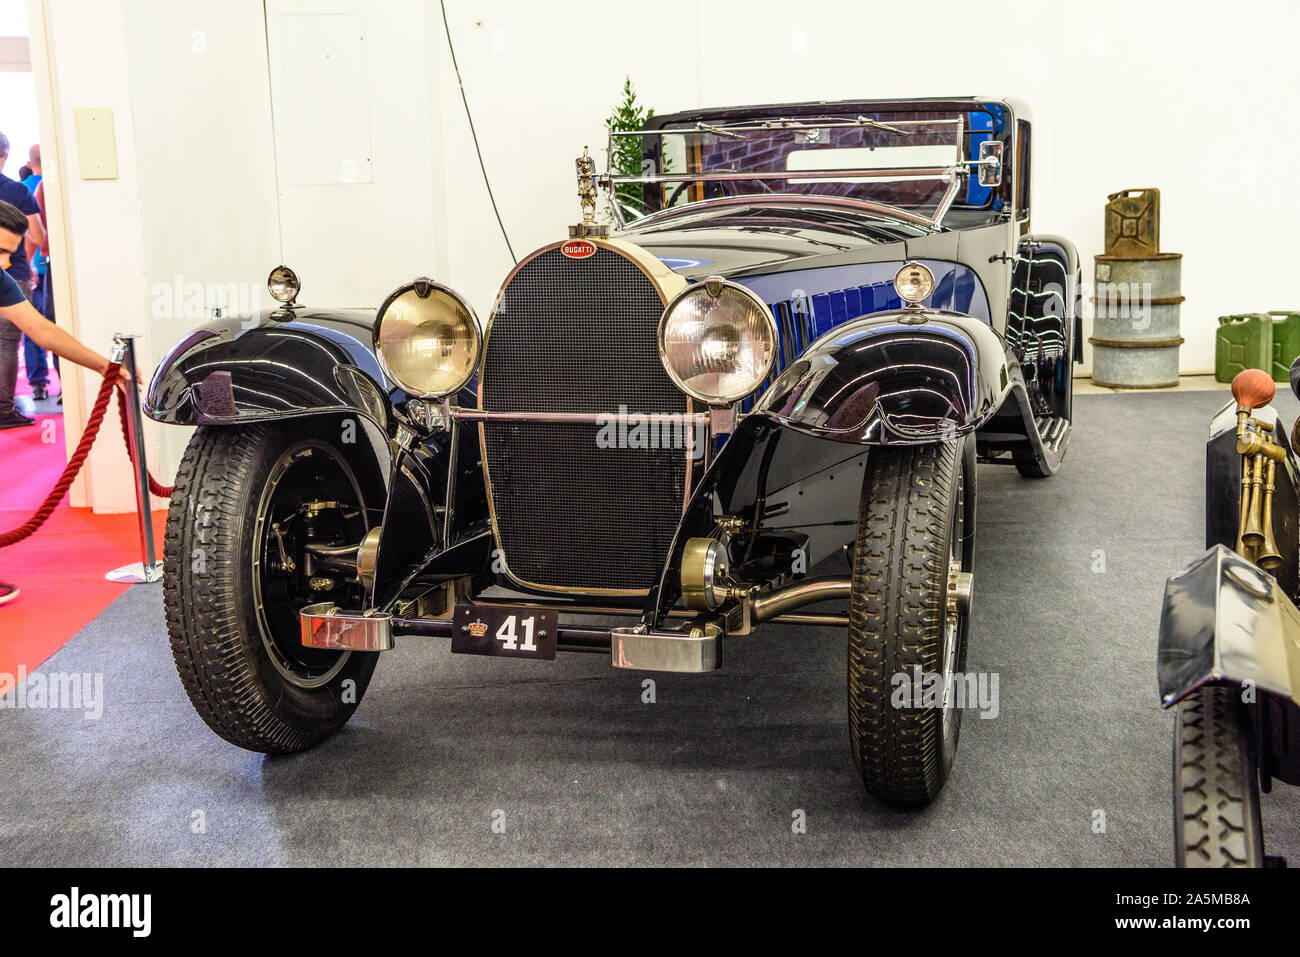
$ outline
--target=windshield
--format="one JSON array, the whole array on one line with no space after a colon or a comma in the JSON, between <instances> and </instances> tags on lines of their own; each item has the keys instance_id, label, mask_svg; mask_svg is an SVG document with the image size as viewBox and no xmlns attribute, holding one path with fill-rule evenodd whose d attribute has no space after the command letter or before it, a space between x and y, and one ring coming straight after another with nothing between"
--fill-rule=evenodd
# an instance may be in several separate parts
<instances>
[{"instance_id":1,"label":"windshield","mask_svg":"<svg viewBox=\"0 0 1300 957\"><path fill-rule=\"evenodd\" d=\"M967 209L992 209L996 201L995 190L980 185L970 162L979 156L979 144L991 137L992 117L979 110L946 113L803 116L754 116L711 124L697 121L669 122L660 129L611 134L609 155L616 161L606 181L616 218L625 224L662 210L723 197L777 195L825 196L895 207L938 223L954 205Z\"/></svg>"}]
</instances>

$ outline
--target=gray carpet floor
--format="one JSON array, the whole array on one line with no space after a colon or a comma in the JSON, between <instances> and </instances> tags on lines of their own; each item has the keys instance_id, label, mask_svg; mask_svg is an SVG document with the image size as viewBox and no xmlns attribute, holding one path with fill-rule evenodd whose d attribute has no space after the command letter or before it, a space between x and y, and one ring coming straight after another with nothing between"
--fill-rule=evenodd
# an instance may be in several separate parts
<instances>
[{"instance_id":1,"label":"gray carpet floor","mask_svg":"<svg viewBox=\"0 0 1300 957\"><path fill-rule=\"evenodd\" d=\"M1163 580L1203 550L1203 443L1208 421L1225 393L1156 393L1078 397L1074 438L1062 472L1035 483L999 466L980 467L976 593L969 670L999 673L1000 714L986 721L967 711L954 772L939 799L922 811L889 810L864 793L852 763L845 720L845 638L829 629L772 628L727 645L724 671L702 677L615 672L601 656L567 655L550 664L451 655L444 645L409 638L385 655L359 711L345 730L313 752L270 759L231 747L207 730L187 702L169 656L158 586L135 586L57 653L41 671L103 672L106 708L97 721L71 711L0 710L0 865L564 864L985 865L1166 866L1172 859L1170 775L1172 716L1158 707L1153 666ZM1264 799L1267 848L1300 864L1300 792L1280 785ZM1278 401L1288 423L1300 409L1288 393ZM645 678L655 680L656 704L641 702ZM798 810L806 818L806 834L791 831Z\"/></svg>"}]
</instances>

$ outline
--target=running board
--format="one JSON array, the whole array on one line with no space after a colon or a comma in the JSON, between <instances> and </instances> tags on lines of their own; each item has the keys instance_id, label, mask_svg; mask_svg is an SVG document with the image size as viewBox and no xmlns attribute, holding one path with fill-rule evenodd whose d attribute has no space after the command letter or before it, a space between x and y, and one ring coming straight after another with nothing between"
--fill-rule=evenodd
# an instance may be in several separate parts
<instances>
[{"instance_id":1,"label":"running board","mask_svg":"<svg viewBox=\"0 0 1300 957\"><path fill-rule=\"evenodd\" d=\"M1034 452L1040 463L1046 470L1052 473L1058 470L1066 452L1071 432L1070 420L1052 415L1051 417L1036 417L1035 422L1038 439Z\"/></svg>"},{"instance_id":2,"label":"running board","mask_svg":"<svg viewBox=\"0 0 1300 957\"><path fill-rule=\"evenodd\" d=\"M1016 460L1025 461L1031 454L1048 474L1055 473L1059 468L1067 449L1071 432L1071 420L1054 416L1042 416L1033 418L1033 429L1026 427L1024 434L1007 431L1006 426L1010 424L1004 419L999 424L1003 427L995 431L979 433L980 443L979 462L996 464L1015 464Z\"/></svg>"}]
</instances>

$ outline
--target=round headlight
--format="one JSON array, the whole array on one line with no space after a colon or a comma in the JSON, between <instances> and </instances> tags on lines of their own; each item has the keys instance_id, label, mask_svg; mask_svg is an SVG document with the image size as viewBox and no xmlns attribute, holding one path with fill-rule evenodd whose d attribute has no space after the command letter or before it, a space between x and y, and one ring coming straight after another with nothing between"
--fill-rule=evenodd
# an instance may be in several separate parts
<instances>
[{"instance_id":1,"label":"round headlight","mask_svg":"<svg viewBox=\"0 0 1300 957\"><path fill-rule=\"evenodd\" d=\"M672 380L687 394L709 404L728 404L749 395L767 378L775 361L777 334L775 320L765 303L745 287L714 277L686 289L669 303L661 319L658 338L661 361Z\"/></svg>"},{"instance_id":2,"label":"round headlight","mask_svg":"<svg viewBox=\"0 0 1300 957\"><path fill-rule=\"evenodd\" d=\"M914 261L906 263L897 273L894 282L894 288L904 302L915 305L929 297L934 288L934 279L929 269L920 263Z\"/></svg>"},{"instance_id":3,"label":"round headlight","mask_svg":"<svg viewBox=\"0 0 1300 957\"><path fill-rule=\"evenodd\" d=\"M272 297L282 303L290 303L295 299L300 289L299 279L291 268L281 264L271 271L268 277L268 288Z\"/></svg>"},{"instance_id":4,"label":"round headlight","mask_svg":"<svg viewBox=\"0 0 1300 957\"><path fill-rule=\"evenodd\" d=\"M473 374L479 358L481 335L474 312L465 300L448 288L430 280L422 279L398 288L379 309L374 326L374 342L377 356L385 371L404 391L423 398L441 398L459 390Z\"/></svg>"}]
</instances>

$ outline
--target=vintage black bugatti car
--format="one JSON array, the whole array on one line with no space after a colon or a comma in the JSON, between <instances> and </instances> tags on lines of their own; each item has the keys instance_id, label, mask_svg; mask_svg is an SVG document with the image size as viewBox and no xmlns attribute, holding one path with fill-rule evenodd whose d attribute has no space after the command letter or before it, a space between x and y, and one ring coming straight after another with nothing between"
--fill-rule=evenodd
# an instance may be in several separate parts
<instances>
[{"instance_id":1,"label":"vintage black bugatti car","mask_svg":"<svg viewBox=\"0 0 1300 957\"><path fill-rule=\"evenodd\" d=\"M443 283L421 278L400 287L373 314L298 306L297 276L283 266L271 275L280 310L213 322L185 337L162 362L148 391L148 415L160 422L198 425L177 477L166 536L166 612L177 666L196 709L220 736L257 752L292 752L314 745L349 720L383 651L400 635L451 638L451 651L549 659L559 650L607 652L614 667L702 673L720 667L722 646L770 621L845 631L850 739L867 788L889 802L922 803L938 794L953 762L961 713L951 693L899 702L898 689L915 676L949 690L964 668L973 572L977 461L1004 463L1035 479L1057 470L1071 433L1071 362L1079 353L1078 255L1070 241L1030 231L1030 114L1017 101L950 98L800 104L700 110L656 117L634 136L641 167L597 173L585 152L577 166L584 221L521 260L505 279L483 332L470 305ZM608 193L613 231L594 217L599 186Z\"/></svg>"}]
</instances>

